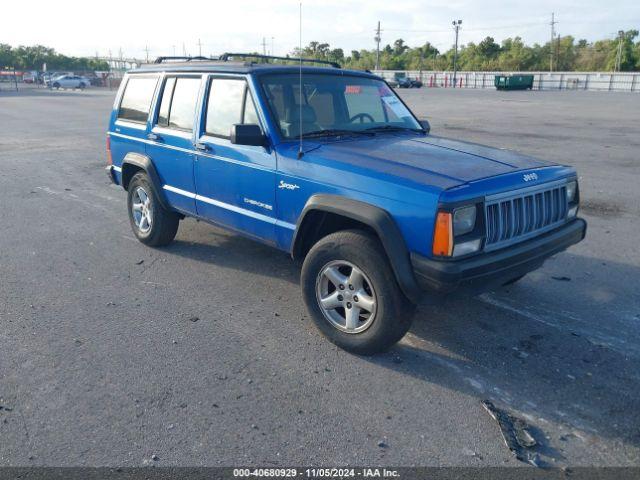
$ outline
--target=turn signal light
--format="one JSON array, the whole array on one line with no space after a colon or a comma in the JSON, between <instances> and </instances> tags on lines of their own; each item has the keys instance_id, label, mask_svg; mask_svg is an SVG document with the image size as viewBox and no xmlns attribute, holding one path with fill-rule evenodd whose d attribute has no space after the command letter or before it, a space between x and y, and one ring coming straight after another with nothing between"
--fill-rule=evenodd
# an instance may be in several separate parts
<instances>
[{"instance_id":1,"label":"turn signal light","mask_svg":"<svg viewBox=\"0 0 640 480\"><path fill-rule=\"evenodd\" d=\"M452 219L451 213L445 212L439 212L437 215L434 233L432 252L436 256L451 256L453 251L453 242Z\"/></svg>"}]
</instances>

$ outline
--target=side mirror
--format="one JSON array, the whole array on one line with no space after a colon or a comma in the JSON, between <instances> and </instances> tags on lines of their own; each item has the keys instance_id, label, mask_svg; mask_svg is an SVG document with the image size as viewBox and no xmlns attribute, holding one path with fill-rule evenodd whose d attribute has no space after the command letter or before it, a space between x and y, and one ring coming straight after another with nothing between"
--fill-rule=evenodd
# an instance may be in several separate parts
<instances>
[{"instance_id":1,"label":"side mirror","mask_svg":"<svg viewBox=\"0 0 640 480\"><path fill-rule=\"evenodd\" d=\"M424 119L422 120L420 120L420 124L427 134L428 133L430 132L430 125L428 121L429 120Z\"/></svg>"},{"instance_id":2,"label":"side mirror","mask_svg":"<svg viewBox=\"0 0 640 480\"><path fill-rule=\"evenodd\" d=\"M231 126L230 141L233 144L255 146L264 146L266 138L258 124L235 124Z\"/></svg>"}]
</instances>

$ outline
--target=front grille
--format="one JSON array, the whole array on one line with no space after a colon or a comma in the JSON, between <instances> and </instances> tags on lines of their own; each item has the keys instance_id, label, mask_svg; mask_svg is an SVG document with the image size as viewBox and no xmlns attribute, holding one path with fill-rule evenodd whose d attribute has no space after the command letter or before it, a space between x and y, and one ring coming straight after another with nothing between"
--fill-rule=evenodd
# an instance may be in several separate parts
<instances>
[{"instance_id":1,"label":"front grille","mask_svg":"<svg viewBox=\"0 0 640 480\"><path fill-rule=\"evenodd\" d=\"M559 183L546 184L517 191L487 197L485 203L486 235L485 250L492 250L510 245L527 239L549 230L565 222L568 209L566 194L566 185L564 181Z\"/></svg>"}]
</instances>

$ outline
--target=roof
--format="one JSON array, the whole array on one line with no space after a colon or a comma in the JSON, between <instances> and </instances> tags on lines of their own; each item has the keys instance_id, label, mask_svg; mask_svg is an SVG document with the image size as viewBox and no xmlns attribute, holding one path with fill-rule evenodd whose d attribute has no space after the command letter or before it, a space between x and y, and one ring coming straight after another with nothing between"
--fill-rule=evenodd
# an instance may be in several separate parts
<instances>
[{"instance_id":1,"label":"roof","mask_svg":"<svg viewBox=\"0 0 640 480\"><path fill-rule=\"evenodd\" d=\"M302 59L301 62L325 64L327 66L317 66L301 65L297 63L279 64L270 62L278 61L296 62L300 59L293 58L268 56L253 54L223 54L219 58L193 57L159 57L154 63L141 65L138 69L131 70L130 73L167 72L195 72L200 73L213 72L246 74L287 73L298 73L301 67L304 74L316 73L340 75L355 75L369 77L377 77L369 72L354 70L343 70L337 63L312 59ZM262 61L234 61L233 58L255 58Z\"/></svg>"},{"instance_id":2,"label":"roof","mask_svg":"<svg viewBox=\"0 0 640 480\"><path fill-rule=\"evenodd\" d=\"M143 65L137 69L130 70L129 73L133 74L138 73L161 72L186 72L205 73L214 72L248 74L289 73L297 73L301 70L299 66L291 65L280 65L268 64L225 62L199 62L195 63L179 62L174 63L156 64ZM310 74L314 73L344 76L360 76L374 78L379 78L372 73L363 71L320 67L302 66L303 73Z\"/></svg>"}]
</instances>

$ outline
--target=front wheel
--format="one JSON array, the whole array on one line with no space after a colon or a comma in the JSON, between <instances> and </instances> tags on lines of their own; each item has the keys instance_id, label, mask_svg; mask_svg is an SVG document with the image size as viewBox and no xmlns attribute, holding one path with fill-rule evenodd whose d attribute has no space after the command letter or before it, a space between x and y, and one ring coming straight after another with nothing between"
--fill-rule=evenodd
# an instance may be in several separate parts
<instances>
[{"instance_id":1,"label":"front wheel","mask_svg":"<svg viewBox=\"0 0 640 480\"><path fill-rule=\"evenodd\" d=\"M333 233L323 238L312 248L305 259L302 269L301 281L304 299L312 319L319 330L331 341L345 350L358 354L369 355L385 351L402 338L411 326L413 314L413 306L400 290L384 250L377 238L363 231L349 230Z\"/></svg>"},{"instance_id":2,"label":"front wheel","mask_svg":"<svg viewBox=\"0 0 640 480\"><path fill-rule=\"evenodd\" d=\"M179 216L163 207L153 186L146 173L141 172L134 175L128 186L128 212L132 229L138 240L150 246L161 246L169 244L175 237L179 224Z\"/></svg>"}]
</instances>

